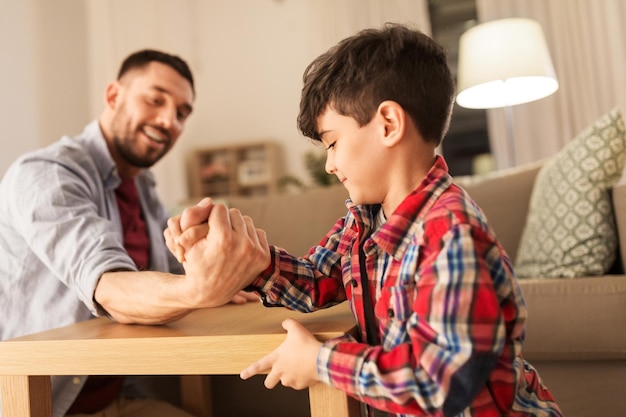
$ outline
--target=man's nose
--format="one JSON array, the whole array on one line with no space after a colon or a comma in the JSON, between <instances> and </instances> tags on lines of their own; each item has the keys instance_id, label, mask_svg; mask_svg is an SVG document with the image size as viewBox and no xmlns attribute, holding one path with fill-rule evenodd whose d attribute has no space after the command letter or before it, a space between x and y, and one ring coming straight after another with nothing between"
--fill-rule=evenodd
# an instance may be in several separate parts
<instances>
[{"instance_id":1,"label":"man's nose","mask_svg":"<svg viewBox=\"0 0 626 417\"><path fill-rule=\"evenodd\" d=\"M164 106L159 109L157 116L157 124L162 127L168 130L175 126L177 122L176 113L176 109L168 106Z\"/></svg>"}]
</instances>

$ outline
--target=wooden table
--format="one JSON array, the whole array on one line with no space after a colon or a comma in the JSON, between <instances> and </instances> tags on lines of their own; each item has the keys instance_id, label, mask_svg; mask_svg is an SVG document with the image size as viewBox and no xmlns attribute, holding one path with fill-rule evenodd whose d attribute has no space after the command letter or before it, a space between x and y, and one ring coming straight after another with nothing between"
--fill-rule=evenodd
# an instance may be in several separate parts
<instances>
[{"instance_id":1,"label":"wooden table","mask_svg":"<svg viewBox=\"0 0 626 417\"><path fill-rule=\"evenodd\" d=\"M3 417L51 417L50 375L185 375L181 381L183 407L201 417L212 416L210 400L206 395L207 375L237 374L247 366L276 348L286 338L280 322L288 317L296 318L321 341L352 331L355 325L347 303L311 314L296 313L282 308L267 308L258 303L249 303L245 305L227 305L219 308L198 310L177 322L161 326L125 325L100 318L57 329L0 342L0 389ZM311 417L352 417L360 415L358 403L343 393L320 382L309 388Z\"/></svg>"}]
</instances>

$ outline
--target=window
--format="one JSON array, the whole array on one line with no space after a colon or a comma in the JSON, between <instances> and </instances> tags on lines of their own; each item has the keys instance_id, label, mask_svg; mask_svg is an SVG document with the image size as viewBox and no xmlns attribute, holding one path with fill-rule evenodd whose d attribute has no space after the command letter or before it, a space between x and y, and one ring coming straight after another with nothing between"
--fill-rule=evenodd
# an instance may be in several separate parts
<instances>
[{"instance_id":1,"label":"window","mask_svg":"<svg viewBox=\"0 0 626 417\"><path fill-rule=\"evenodd\" d=\"M443 142L442 151L452 175L466 175L474 173L474 161L476 156L490 153L489 141L487 127L486 111L463 108L455 104L450 128ZM433 38L447 50L449 63L453 75L456 80L459 39L463 32L477 23L477 17L475 0L429 0L429 9Z\"/></svg>"}]
</instances>

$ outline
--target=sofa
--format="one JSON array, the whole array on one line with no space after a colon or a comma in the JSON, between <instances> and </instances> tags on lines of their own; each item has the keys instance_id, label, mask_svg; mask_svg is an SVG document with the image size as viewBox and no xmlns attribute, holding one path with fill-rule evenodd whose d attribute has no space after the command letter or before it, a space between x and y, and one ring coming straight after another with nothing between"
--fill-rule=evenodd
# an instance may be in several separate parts
<instances>
[{"instance_id":1,"label":"sofa","mask_svg":"<svg viewBox=\"0 0 626 417\"><path fill-rule=\"evenodd\" d=\"M608 274L570 278L556 278L534 277L519 279L529 311L524 357L537 368L565 414L569 417L617 416L626 415L626 333L619 323L626 318L626 274ZM258 227L265 229L271 242L296 254L305 254L311 246L321 239L339 217L345 215L347 192L341 185L314 189L295 194L279 194L271 196L229 197L227 203L252 217ZM514 261L524 228L535 179L544 162L539 162L516 168L474 176L457 177L454 181L462 186L484 211L501 243ZM616 256L615 271L625 271L620 259L626 259L626 183L615 186L611 191L619 236L621 256Z\"/></svg>"}]
</instances>

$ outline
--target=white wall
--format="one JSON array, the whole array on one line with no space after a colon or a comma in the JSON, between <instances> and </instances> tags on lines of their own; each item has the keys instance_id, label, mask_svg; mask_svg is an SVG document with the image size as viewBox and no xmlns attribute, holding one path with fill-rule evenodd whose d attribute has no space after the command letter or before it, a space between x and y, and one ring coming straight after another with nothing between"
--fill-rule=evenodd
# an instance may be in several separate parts
<instances>
[{"instance_id":1,"label":"white wall","mask_svg":"<svg viewBox=\"0 0 626 417\"><path fill-rule=\"evenodd\" d=\"M161 48L179 54L188 61L194 73L197 94L194 113L188 121L184 135L170 154L155 166L162 198L171 204L187 197L187 180L186 161L193 148L233 142L241 142L268 139L281 142L285 158L287 170L298 175L303 175L300 155L311 147L308 141L299 136L295 126L298 107L302 72L315 53L311 45L308 6L311 2L300 1L240 0L235 2L228 0L198 1L191 0L153 1L154 7L148 8L138 6L141 2L114 1L89 2L93 33L106 35L93 37L89 50L105 52L91 57L94 68L99 69L98 80L94 85L101 84L110 78L120 60L131 51L145 47ZM101 27L106 22L112 27Z\"/></svg>"},{"instance_id":2,"label":"white wall","mask_svg":"<svg viewBox=\"0 0 626 417\"><path fill-rule=\"evenodd\" d=\"M86 101L88 95L86 83L87 76L85 56L86 46L84 42L85 20L83 0L63 0L64 8L55 7L56 3L45 0L31 0L9 1L3 0L0 9L0 49L3 59L0 69L0 123L3 135L0 157L0 175L4 173L10 162L22 153L53 142L63 134L80 132L88 116Z\"/></svg>"},{"instance_id":3,"label":"white wall","mask_svg":"<svg viewBox=\"0 0 626 417\"><path fill-rule=\"evenodd\" d=\"M26 150L50 143L63 133L74 134L101 111L104 86L115 76L121 61L129 52L146 47L162 49L179 55L188 61L196 79L197 98L194 111L181 138L170 154L155 166L160 196L170 206L187 197L187 159L194 148L219 144L269 139L279 142L283 149L286 172L308 180L303 164L303 153L314 148L308 139L301 137L296 128L302 73L312 59L342 38L366 26L376 26L385 21L411 21L429 33L425 1L409 0L110 0L103 1L65 0L59 3L46 0L3 0L0 16L0 46L16 65L0 69L0 91L9 91L0 97L2 125L10 127L2 145L0 168L2 173L14 157Z\"/></svg>"},{"instance_id":4,"label":"white wall","mask_svg":"<svg viewBox=\"0 0 626 417\"><path fill-rule=\"evenodd\" d=\"M31 2L27 1L3 2L0 11L0 51L2 51L3 63L0 67L0 126L2 126L2 150L0 154L0 174L4 173L10 162L17 156L23 152L37 147L37 128L39 121L36 113L32 111L36 106L36 87L33 82L35 78L34 64L35 60L33 28L34 24Z\"/></svg>"}]
</instances>

